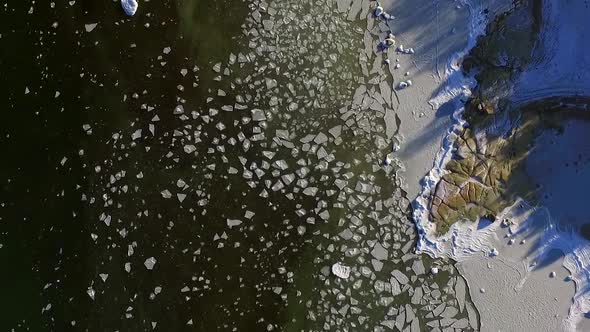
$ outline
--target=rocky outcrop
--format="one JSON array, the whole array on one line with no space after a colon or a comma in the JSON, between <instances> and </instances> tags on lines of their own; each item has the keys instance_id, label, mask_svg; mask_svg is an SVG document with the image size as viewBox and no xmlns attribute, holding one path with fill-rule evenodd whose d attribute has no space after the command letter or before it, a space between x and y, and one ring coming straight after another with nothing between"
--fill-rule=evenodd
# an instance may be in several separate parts
<instances>
[{"instance_id":1,"label":"rocky outcrop","mask_svg":"<svg viewBox=\"0 0 590 332\"><path fill-rule=\"evenodd\" d=\"M456 134L453 157L445 166L446 174L440 179L430 197L430 218L436 225L437 233L445 233L452 224L460 220L468 220L475 221L482 217L493 219L503 209L512 203L516 195L530 197L532 190L526 175L521 170L522 163L540 127L540 117L538 112L526 112L522 109L510 111L509 99L515 79L525 70L532 60L532 50L537 42L540 24L539 1L515 1L513 9L497 17L487 28L486 34L480 38L463 62L463 69L465 73L474 75L478 84L473 90L472 98L465 104L465 118L471 126Z\"/></svg>"}]
</instances>

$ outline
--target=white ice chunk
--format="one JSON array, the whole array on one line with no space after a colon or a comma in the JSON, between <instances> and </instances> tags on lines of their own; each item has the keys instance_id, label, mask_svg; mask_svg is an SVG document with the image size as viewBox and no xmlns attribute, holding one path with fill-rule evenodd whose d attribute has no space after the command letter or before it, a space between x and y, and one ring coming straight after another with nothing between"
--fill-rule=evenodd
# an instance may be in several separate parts
<instances>
[{"instance_id":1,"label":"white ice chunk","mask_svg":"<svg viewBox=\"0 0 590 332\"><path fill-rule=\"evenodd\" d=\"M124 11L128 16L134 16L138 8L138 4L136 0L121 0L121 5Z\"/></svg>"},{"instance_id":2,"label":"white ice chunk","mask_svg":"<svg viewBox=\"0 0 590 332\"><path fill-rule=\"evenodd\" d=\"M157 261L154 257L149 257L151 258L146 259L144 263L146 269L151 270L153 269Z\"/></svg>"},{"instance_id":3,"label":"white ice chunk","mask_svg":"<svg viewBox=\"0 0 590 332\"><path fill-rule=\"evenodd\" d=\"M345 279L349 278L351 270L351 268L347 266L345 266L339 263L336 263L332 265L331 270L334 275L340 278Z\"/></svg>"},{"instance_id":4,"label":"white ice chunk","mask_svg":"<svg viewBox=\"0 0 590 332\"><path fill-rule=\"evenodd\" d=\"M85 28L86 32L90 32L94 30L96 28L97 24L98 23L93 23L91 24L85 24Z\"/></svg>"},{"instance_id":5,"label":"white ice chunk","mask_svg":"<svg viewBox=\"0 0 590 332\"><path fill-rule=\"evenodd\" d=\"M227 224L229 228L230 228L238 226L242 224L242 222L241 220L237 220L227 219Z\"/></svg>"}]
</instances>

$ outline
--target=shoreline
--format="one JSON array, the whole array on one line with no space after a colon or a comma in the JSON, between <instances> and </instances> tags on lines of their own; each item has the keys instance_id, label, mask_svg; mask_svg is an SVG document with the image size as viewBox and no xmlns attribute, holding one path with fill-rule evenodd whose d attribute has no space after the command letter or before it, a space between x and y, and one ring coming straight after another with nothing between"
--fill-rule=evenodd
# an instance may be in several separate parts
<instances>
[{"instance_id":1,"label":"shoreline","mask_svg":"<svg viewBox=\"0 0 590 332\"><path fill-rule=\"evenodd\" d=\"M434 232L434 226L430 221L429 200L436 185L445 173L445 166L451 158L458 130L468 125L463 118L464 104L460 104L454 113L455 122L444 137L442 145L434 160L433 167L424 179L422 190L412 203L414 221L418 230L419 239L416 248L418 253L424 253L434 257L446 257L455 260L458 269L468 282L470 294L481 316L482 330L497 330L521 324L530 330L540 329L573 331L579 328L583 330L590 325L583 317L590 309L590 295L584 293L590 283L590 245L576 232L559 230L560 224L552 219L548 208L542 206L535 208L520 199L502 211L492 224L479 230L477 223L456 222L446 234L438 237ZM511 216L516 226L502 227L502 220L514 210L517 205L528 206L520 217ZM538 96L537 90L531 92L524 89L525 93L517 95L514 101L521 104L531 96ZM514 234L525 235L530 238L529 244L513 245L514 240L510 240ZM452 82L456 85L445 86L445 90L456 90L464 87L469 78L464 76L462 80ZM564 90L562 81L553 92L543 88L540 93L550 97ZM517 82L522 86L531 85L531 78L525 77ZM538 269L536 265L550 256L552 260ZM545 289L544 297L534 293L534 289ZM439 99L446 101L451 99L444 95ZM437 103L435 98L434 107L440 107L443 103ZM487 269L485 278L481 273L482 269ZM537 303L533 311L529 303ZM573 88L577 87L579 82L572 82ZM583 81L586 77L581 75L578 81ZM543 219L533 226L535 219ZM540 230L539 223L546 225ZM459 67L458 75L462 76ZM550 65L555 65L553 60Z\"/></svg>"}]
</instances>

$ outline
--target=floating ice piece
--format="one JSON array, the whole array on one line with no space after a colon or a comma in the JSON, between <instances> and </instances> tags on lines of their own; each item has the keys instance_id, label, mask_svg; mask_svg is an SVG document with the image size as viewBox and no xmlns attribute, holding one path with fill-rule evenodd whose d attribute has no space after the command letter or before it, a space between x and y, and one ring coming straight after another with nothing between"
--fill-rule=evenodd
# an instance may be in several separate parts
<instances>
[{"instance_id":1,"label":"floating ice piece","mask_svg":"<svg viewBox=\"0 0 590 332\"><path fill-rule=\"evenodd\" d=\"M413 84L412 80L407 80L406 83L408 86L412 86Z\"/></svg>"},{"instance_id":2,"label":"floating ice piece","mask_svg":"<svg viewBox=\"0 0 590 332\"><path fill-rule=\"evenodd\" d=\"M549 277L551 278L555 278L556 277L556 273L557 272L554 271L550 272Z\"/></svg>"},{"instance_id":3,"label":"floating ice piece","mask_svg":"<svg viewBox=\"0 0 590 332\"><path fill-rule=\"evenodd\" d=\"M172 197L172 195L170 191L166 189L161 192L162 197L168 199Z\"/></svg>"},{"instance_id":4,"label":"floating ice piece","mask_svg":"<svg viewBox=\"0 0 590 332\"><path fill-rule=\"evenodd\" d=\"M431 274L436 275L439 273L439 269L436 267L432 267L431 270Z\"/></svg>"},{"instance_id":5,"label":"floating ice piece","mask_svg":"<svg viewBox=\"0 0 590 332\"><path fill-rule=\"evenodd\" d=\"M242 224L242 222L241 220L237 220L227 219L227 224L230 229L234 227L236 227Z\"/></svg>"},{"instance_id":6,"label":"floating ice piece","mask_svg":"<svg viewBox=\"0 0 590 332\"><path fill-rule=\"evenodd\" d=\"M340 278L344 279L348 279L350 275L351 269L350 267L346 266L343 265L339 263L336 263L332 265L331 270L334 275Z\"/></svg>"},{"instance_id":7,"label":"floating ice piece","mask_svg":"<svg viewBox=\"0 0 590 332\"><path fill-rule=\"evenodd\" d=\"M153 269L157 261L154 257L149 257L151 258L146 259L144 263L146 269L151 270Z\"/></svg>"},{"instance_id":8,"label":"floating ice piece","mask_svg":"<svg viewBox=\"0 0 590 332\"><path fill-rule=\"evenodd\" d=\"M188 144L190 145L185 145L183 148L185 153L190 154L196 151L196 147L194 145Z\"/></svg>"},{"instance_id":9,"label":"floating ice piece","mask_svg":"<svg viewBox=\"0 0 590 332\"><path fill-rule=\"evenodd\" d=\"M121 5L123 9L128 16L134 16L138 8L138 4L136 0L121 0Z\"/></svg>"},{"instance_id":10,"label":"floating ice piece","mask_svg":"<svg viewBox=\"0 0 590 332\"><path fill-rule=\"evenodd\" d=\"M94 30L96 28L97 24L98 23L93 23L91 24L85 24L85 28L86 32L90 32Z\"/></svg>"},{"instance_id":11,"label":"floating ice piece","mask_svg":"<svg viewBox=\"0 0 590 332\"><path fill-rule=\"evenodd\" d=\"M379 243L377 243L371 252L371 254L375 259L380 260L386 260L388 257L388 251Z\"/></svg>"},{"instance_id":12,"label":"floating ice piece","mask_svg":"<svg viewBox=\"0 0 590 332\"><path fill-rule=\"evenodd\" d=\"M421 260L417 260L413 262L412 267L411 267L414 272L417 275L421 275L426 273L424 272L426 272L422 261Z\"/></svg>"}]
</instances>

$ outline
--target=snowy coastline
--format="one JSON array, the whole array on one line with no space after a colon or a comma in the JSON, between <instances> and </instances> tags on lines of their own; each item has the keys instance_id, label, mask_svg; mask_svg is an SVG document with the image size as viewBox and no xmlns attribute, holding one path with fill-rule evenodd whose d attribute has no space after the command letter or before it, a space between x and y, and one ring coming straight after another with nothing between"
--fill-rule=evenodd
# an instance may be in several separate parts
<instances>
[{"instance_id":1,"label":"snowy coastline","mask_svg":"<svg viewBox=\"0 0 590 332\"><path fill-rule=\"evenodd\" d=\"M452 156L454 144L458 133L467 124L462 117L464 110L464 101L471 95L471 89L476 85L475 78L463 75L461 68L461 62L463 58L476 44L477 38L485 33L485 28L488 22L481 14L481 9L470 1L463 1L464 5L469 9L469 35L467 46L459 52L453 55L448 62L445 70L446 84L445 89L429 102L433 108L437 109L446 103L453 102L455 110L453 114L454 123L443 140L441 148L435 158L433 167L429 173L423 180L423 189L413 203L413 216L418 230L419 236L417 247L418 251L428 253L435 257L443 254L442 248L451 237L450 233L440 238L436 238L434 227L429 218L429 199L438 182L445 173L445 166Z\"/></svg>"},{"instance_id":2,"label":"snowy coastline","mask_svg":"<svg viewBox=\"0 0 590 332\"><path fill-rule=\"evenodd\" d=\"M560 330L572 331L579 329L585 313L590 312L590 244L577 233L555 221L546 207L533 207L521 200L504 210L490 226L479 229L477 223L455 223L446 235L437 237L429 216L431 194L445 172L445 166L452 156L454 144L458 131L469 125L462 119L463 105L475 83L472 77L465 77L460 70L459 61L475 44L477 37L485 32L486 20L479 15L480 11L470 2L465 2L470 10L470 38L466 49L451 59L446 69L446 88L430 102L435 109L450 101L456 106L453 116L455 122L443 140L442 145L435 158L433 167L423 181L422 191L413 203L413 215L419 234L417 251L435 257L448 257L460 263L477 260L488 262L496 253L496 246L501 246L499 254L513 270L520 270L521 276L513 296L526 297L524 290L520 295L522 287L535 287L542 283L547 289L543 297L556 295L558 287L566 286L545 286L545 276L538 275L531 277L537 270L537 262L543 261L551 250L559 250L564 257L552 266L562 265L571 274L561 281L565 283L572 281L576 284L573 298L567 294L559 294L559 301L569 309L564 316L558 319ZM533 87L544 66L542 64L533 68L530 74L523 75L517 83L517 90L522 91L513 98L516 105L533 99L550 97L560 93L573 91L577 95L588 92L579 90L580 82L590 76L578 75L576 80L569 83L559 79L554 89L550 81L540 90L529 91L528 87ZM507 241L513 236L531 237L535 239L535 245L527 245L523 239L521 247L509 245ZM555 5L555 1L543 1L546 16L556 12L549 10ZM487 321L492 321L492 317L483 317L492 312L483 311L482 316L482 325ZM481 297L483 301L510 301L510 298L492 300ZM555 68L553 57L544 56L543 59L551 60L550 67ZM554 41L557 37L544 34L544 42L548 38ZM506 272L498 268L495 273L499 277ZM501 223L508 219L513 223L509 227ZM541 325L546 322L532 322ZM550 23L556 25L555 18ZM485 329L491 330L492 326L487 326ZM472 294L478 293L472 288ZM526 301L535 301L534 297ZM547 306L546 311L553 310ZM554 43L551 47L556 48Z\"/></svg>"}]
</instances>

